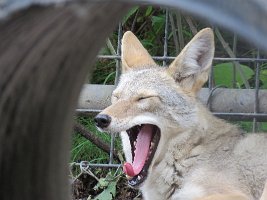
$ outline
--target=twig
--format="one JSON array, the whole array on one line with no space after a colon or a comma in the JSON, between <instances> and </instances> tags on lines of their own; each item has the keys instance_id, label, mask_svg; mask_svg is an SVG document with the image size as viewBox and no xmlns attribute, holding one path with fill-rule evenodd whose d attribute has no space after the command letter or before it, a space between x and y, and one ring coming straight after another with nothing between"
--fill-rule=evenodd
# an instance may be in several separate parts
<instances>
[{"instance_id":1,"label":"twig","mask_svg":"<svg viewBox=\"0 0 267 200\"><path fill-rule=\"evenodd\" d=\"M146 19L143 23L135 33L136 35L140 34L138 33L141 32L143 28L144 28L147 23L147 21Z\"/></svg>"},{"instance_id":2,"label":"twig","mask_svg":"<svg viewBox=\"0 0 267 200\"><path fill-rule=\"evenodd\" d=\"M105 152L109 154L110 152L110 145L105 142L100 138L95 135L89 131L83 126L81 124L75 123L74 127L73 129L84 137L89 140L94 144ZM114 149L113 153L114 157L118 160L119 160L117 152Z\"/></svg>"},{"instance_id":3,"label":"twig","mask_svg":"<svg viewBox=\"0 0 267 200\"><path fill-rule=\"evenodd\" d=\"M174 22L174 18L172 12L170 12L169 16L172 30L174 43L175 44L176 54L179 52L180 46L179 48L178 37L176 31L175 23Z\"/></svg>"},{"instance_id":4,"label":"twig","mask_svg":"<svg viewBox=\"0 0 267 200\"><path fill-rule=\"evenodd\" d=\"M139 8L135 14L134 20L133 20L131 28L131 31L134 32L135 26L137 19L137 17L139 13Z\"/></svg>"},{"instance_id":5,"label":"twig","mask_svg":"<svg viewBox=\"0 0 267 200\"><path fill-rule=\"evenodd\" d=\"M197 29L192 20L189 16L184 15L184 17L189 26L191 31L192 31L193 35L196 35L198 31L197 30Z\"/></svg>"},{"instance_id":6,"label":"twig","mask_svg":"<svg viewBox=\"0 0 267 200\"><path fill-rule=\"evenodd\" d=\"M221 43L223 47L228 54L231 58L235 58L236 56L232 50L226 42L222 36L218 28L215 28L215 33L217 37ZM243 81L247 90L248 88L249 90L250 86L248 80L247 80L245 75L239 62L235 61L234 60L234 64L235 64L237 69L240 74L240 76Z\"/></svg>"},{"instance_id":7,"label":"twig","mask_svg":"<svg viewBox=\"0 0 267 200\"><path fill-rule=\"evenodd\" d=\"M236 88L237 84L235 83L237 82L236 79L236 65L234 62L233 67L233 78L232 82L233 88ZM237 42L237 38L236 34L234 34L233 43L233 52L236 56L236 50Z\"/></svg>"},{"instance_id":8,"label":"twig","mask_svg":"<svg viewBox=\"0 0 267 200\"><path fill-rule=\"evenodd\" d=\"M181 14L178 10L176 13L176 15L177 29L178 35L180 46L179 52L180 51L181 51L185 45L183 34L182 29Z\"/></svg>"}]
</instances>

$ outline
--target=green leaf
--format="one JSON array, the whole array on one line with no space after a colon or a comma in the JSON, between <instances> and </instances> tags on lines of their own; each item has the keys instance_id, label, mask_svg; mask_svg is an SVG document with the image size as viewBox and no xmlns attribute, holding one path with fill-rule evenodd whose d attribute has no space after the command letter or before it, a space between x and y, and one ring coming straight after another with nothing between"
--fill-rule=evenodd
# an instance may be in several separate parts
<instances>
[{"instance_id":1,"label":"green leaf","mask_svg":"<svg viewBox=\"0 0 267 200\"><path fill-rule=\"evenodd\" d=\"M163 30L165 22L165 15L160 15L158 16L152 16L151 21L152 19L152 24L154 31L158 34L160 30Z\"/></svg>"},{"instance_id":2,"label":"green leaf","mask_svg":"<svg viewBox=\"0 0 267 200\"><path fill-rule=\"evenodd\" d=\"M161 25L164 25L165 21L165 16L164 15L161 15L157 16L152 16L151 20L152 22L152 26L159 25L157 24Z\"/></svg>"},{"instance_id":3,"label":"green leaf","mask_svg":"<svg viewBox=\"0 0 267 200\"><path fill-rule=\"evenodd\" d=\"M97 190L102 189L108 186L109 182L106 178L100 178L97 184L94 188L94 190Z\"/></svg>"},{"instance_id":4,"label":"green leaf","mask_svg":"<svg viewBox=\"0 0 267 200\"><path fill-rule=\"evenodd\" d=\"M263 89L267 89L267 69L262 69L260 72L260 80L262 81L262 85L261 88Z\"/></svg>"},{"instance_id":5,"label":"green leaf","mask_svg":"<svg viewBox=\"0 0 267 200\"><path fill-rule=\"evenodd\" d=\"M95 200L110 200L114 199L116 192L116 190L117 180L115 180L110 182L109 182L106 188L98 195L93 199Z\"/></svg>"},{"instance_id":6,"label":"green leaf","mask_svg":"<svg viewBox=\"0 0 267 200\"><path fill-rule=\"evenodd\" d=\"M233 84L233 63L229 62L225 63L223 63L215 65L213 69L215 84L218 85L224 85L230 88L232 88ZM248 80L254 75L254 71L252 69L245 65L241 65L242 70L244 73L246 80ZM237 69L236 72L236 83L239 87L244 84L244 82L241 77Z\"/></svg>"},{"instance_id":7,"label":"green leaf","mask_svg":"<svg viewBox=\"0 0 267 200\"><path fill-rule=\"evenodd\" d=\"M128 12L123 18L122 21L123 26L131 16L136 12L137 12L137 11L139 8L139 6L134 6L136 7L131 8Z\"/></svg>"},{"instance_id":8,"label":"green leaf","mask_svg":"<svg viewBox=\"0 0 267 200\"><path fill-rule=\"evenodd\" d=\"M148 8L146 10L145 15L146 17L150 15L151 14L153 9L152 6L148 6Z\"/></svg>"}]
</instances>

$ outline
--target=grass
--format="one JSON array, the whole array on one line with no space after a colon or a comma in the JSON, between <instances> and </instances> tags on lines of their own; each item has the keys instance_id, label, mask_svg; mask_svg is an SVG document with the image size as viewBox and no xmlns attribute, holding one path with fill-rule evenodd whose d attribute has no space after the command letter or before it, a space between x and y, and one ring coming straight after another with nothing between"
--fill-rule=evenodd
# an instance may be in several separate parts
<instances>
[{"instance_id":1,"label":"grass","mask_svg":"<svg viewBox=\"0 0 267 200\"><path fill-rule=\"evenodd\" d=\"M252 132L253 124L253 122L247 122L242 121L238 122L234 122L239 125L241 129L245 130L247 132ZM255 127L257 127L256 132L267 132L267 122L261 122L256 124L258 125Z\"/></svg>"},{"instance_id":2,"label":"grass","mask_svg":"<svg viewBox=\"0 0 267 200\"><path fill-rule=\"evenodd\" d=\"M102 150L79 134L74 132L72 141L71 158L71 162L88 161L92 163L107 163L109 159L109 155L103 151ZM103 140L108 143L110 143L111 139L110 135L105 133L99 132L96 128L92 117L78 117L77 116L76 121L82 124L89 131L90 131L95 134ZM120 141L118 137L117 137L115 141L115 148L120 150L121 146Z\"/></svg>"},{"instance_id":3,"label":"grass","mask_svg":"<svg viewBox=\"0 0 267 200\"><path fill-rule=\"evenodd\" d=\"M89 82L93 84L114 84L116 67L116 62L113 60L104 59L96 62L95 67L92 77L89 77L88 83Z\"/></svg>"}]
</instances>

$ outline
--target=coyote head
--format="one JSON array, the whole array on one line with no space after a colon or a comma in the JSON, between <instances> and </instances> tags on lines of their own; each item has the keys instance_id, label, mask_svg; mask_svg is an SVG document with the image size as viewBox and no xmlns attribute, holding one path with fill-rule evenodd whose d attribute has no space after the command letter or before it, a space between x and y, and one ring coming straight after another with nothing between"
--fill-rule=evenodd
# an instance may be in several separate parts
<instances>
[{"instance_id":1,"label":"coyote head","mask_svg":"<svg viewBox=\"0 0 267 200\"><path fill-rule=\"evenodd\" d=\"M196 94L207 80L214 53L214 37L211 29L207 28L199 32L185 47L168 68L158 66L153 60L149 54L132 32L126 32L123 37L122 42L122 73L119 84L112 94L112 105L103 110L95 119L96 124L101 130L109 132L121 132L123 147L127 161L124 165L124 172L130 177L129 184L133 186L140 185L145 179L154 163L159 162L164 156L163 152L167 149L170 141L179 134L191 127L196 126L199 122L201 117L198 113L198 104L195 98Z\"/></svg>"}]
</instances>

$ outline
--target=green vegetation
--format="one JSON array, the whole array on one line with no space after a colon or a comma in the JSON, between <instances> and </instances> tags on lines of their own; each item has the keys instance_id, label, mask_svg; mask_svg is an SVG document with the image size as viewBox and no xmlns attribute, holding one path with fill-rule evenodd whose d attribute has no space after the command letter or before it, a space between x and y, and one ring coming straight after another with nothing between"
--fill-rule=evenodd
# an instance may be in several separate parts
<instances>
[{"instance_id":1,"label":"green vegetation","mask_svg":"<svg viewBox=\"0 0 267 200\"><path fill-rule=\"evenodd\" d=\"M260 70L261 68L260 73L260 79L262 84L261 87L263 89L267 89L267 63L264 63L264 64L260 66Z\"/></svg>"},{"instance_id":2,"label":"green vegetation","mask_svg":"<svg viewBox=\"0 0 267 200\"><path fill-rule=\"evenodd\" d=\"M107 163L109 158L109 155L100 149L91 142L79 134L75 133L73 135L71 154L71 162L88 161L92 163ZM103 133L97 130L93 121L93 117L78 117L77 116L76 121L80 123L89 131L93 133L97 136L104 140L105 142L110 143L111 139L111 137L109 134ZM115 148L118 149L120 148L120 141L118 137L117 137L115 141Z\"/></svg>"},{"instance_id":3,"label":"green vegetation","mask_svg":"<svg viewBox=\"0 0 267 200\"><path fill-rule=\"evenodd\" d=\"M216 85L223 85L229 88L232 88L234 83L233 79L234 69L234 63L228 62L226 63L222 63L215 65L213 69L214 77L214 78ZM246 80L248 80L252 78L253 75L254 77L254 72L252 69L245 65L240 65L241 67L242 72L244 73L245 79ZM245 84L240 74L236 69L235 85L239 88L241 88L241 86Z\"/></svg>"}]
</instances>

